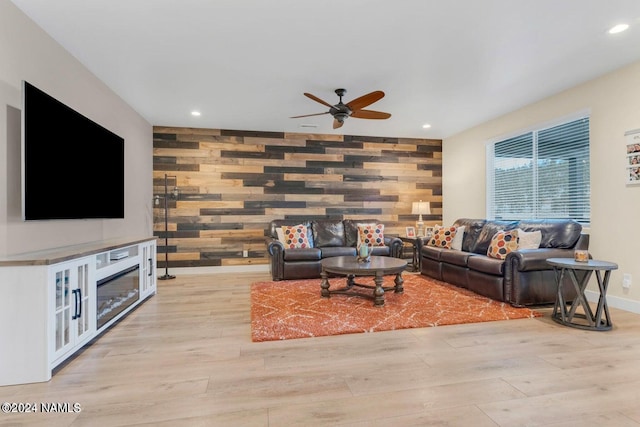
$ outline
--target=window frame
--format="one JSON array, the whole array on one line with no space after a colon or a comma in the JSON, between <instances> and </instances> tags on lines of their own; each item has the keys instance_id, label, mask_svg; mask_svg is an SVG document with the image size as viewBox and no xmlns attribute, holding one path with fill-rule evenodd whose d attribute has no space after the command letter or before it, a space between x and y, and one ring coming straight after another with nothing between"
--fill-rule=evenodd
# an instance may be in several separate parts
<instances>
[{"instance_id":1,"label":"window frame","mask_svg":"<svg viewBox=\"0 0 640 427\"><path fill-rule=\"evenodd\" d=\"M490 139L485 144L485 176L486 180L485 189L486 193L485 208L487 219L496 219L494 203L495 187L495 151L494 147L498 143L532 134L531 139L532 147L538 145L538 134L552 128L564 125L578 120L585 119L589 121L588 129L589 135L588 149L589 175L588 186L589 194L587 202L587 216L579 218L570 218L577 221L585 227L589 227L591 219L591 135L591 114L590 110L583 110L547 122L538 124ZM532 191L534 195L536 206L538 203L538 159L537 155L538 151L538 147L534 147L531 160L534 166L532 173L533 185ZM542 219L550 217L542 217L538 216L538 211L533 211L527 218L498 218L506 220L533 219Z\"/></svg>"}]
</instances>

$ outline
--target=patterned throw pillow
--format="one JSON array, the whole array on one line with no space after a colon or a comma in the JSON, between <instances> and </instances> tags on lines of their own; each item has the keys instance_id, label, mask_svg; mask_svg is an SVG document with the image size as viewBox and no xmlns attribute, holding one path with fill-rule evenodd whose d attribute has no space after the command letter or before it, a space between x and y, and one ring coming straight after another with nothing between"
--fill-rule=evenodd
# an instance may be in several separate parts
<instances>
[{"instance_id":1,"label":"patterned throw pillow","mask_svg":"<svg viewBox=\"0 0 640 427\"><path fill-rule=\"evenodd\" d=\"M309 248L310 246L309 241L307 235L307 227L301 224L300 225L290 226L283 226L282 228L284 236L284 241L283 243L286 249L301 248Z\"/></svg>"},{"instance_id":2,"label":"patterned throw pillow","mask_svg":"<svg viewBox=\"0 0 640 427\"><path fill-rule=\"evenodd\" d=\"M457 227L450 226L452 227L437 227L434 232L431 238L428 242L428 245L443 248L450 249L454 238L457 232Z\"/></svg>"},{"instance_id":3,"label":"patterned throw pillow","mask_svg":"<svg viewBox=\"0 0 640 427\"><path fill-rule=\"evenodd\" d=\"M364 224L362 225L358 225L358 245L363 244L363 243L369 246L385 246L384 237L384 224Z\"/></svg>"},{"instance_id":4,"label":"patterned throw pillow","mask_svg":"<svg viewBox=\"0 0 640 427\"><path fill-rule=\"evenodd\" d=\"M487 252L487 256L502 260L506 258L507 254L518 249L519 238L518 237L518 230L512 230L508 231L498 231L492 238Z\"/></svg>"}]
</instances>

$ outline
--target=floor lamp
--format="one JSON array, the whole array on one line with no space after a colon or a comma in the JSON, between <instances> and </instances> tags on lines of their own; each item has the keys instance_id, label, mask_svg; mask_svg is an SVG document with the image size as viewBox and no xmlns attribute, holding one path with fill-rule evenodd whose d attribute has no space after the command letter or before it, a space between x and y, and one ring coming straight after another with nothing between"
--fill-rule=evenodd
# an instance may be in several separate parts
<instances>
[{"instance_id":1,"label":"floor lamp","mask_svg":"<svg viewBox=\"0 0 640 427\"><path fill-rule=\"evenodd\" d=\"M168 192L168 178L173 178L177 180L177 176L170 176L165 173L164 180L164 195L162 196L164 200L164 218L165 246L165 274L157 278L160 280L174 279L176 276L169 274L168 269L168 211L169 213L168 198L171 197L177 200L179 193L177 185L176 185L171 193ZM160 203L161 195L155 195L154 199L154 203L157 207Z\"/></svg>"}]
</instances>

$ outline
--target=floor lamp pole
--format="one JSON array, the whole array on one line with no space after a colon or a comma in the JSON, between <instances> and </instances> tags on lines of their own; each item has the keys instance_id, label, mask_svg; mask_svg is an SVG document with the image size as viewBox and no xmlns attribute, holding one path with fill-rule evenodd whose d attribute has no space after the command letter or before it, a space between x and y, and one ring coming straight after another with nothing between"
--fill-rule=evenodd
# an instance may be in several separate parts
<instances>
[{"instance_id":1,"label":"floor lamp pole","mask_svg":"<svg viewBox=\"0 0 640 427\"><path fill-rule=\"evenodd\" d=\"M164 181L164 219L165 229L164 227L165 235L165 275L158 277L159 280L163 280L174 279L176 276L169 274L168 269L168 212L169 208L168 201L169 194L168 193L168 179L169 175L165 174Z\"/></svg>"}]
</instances>

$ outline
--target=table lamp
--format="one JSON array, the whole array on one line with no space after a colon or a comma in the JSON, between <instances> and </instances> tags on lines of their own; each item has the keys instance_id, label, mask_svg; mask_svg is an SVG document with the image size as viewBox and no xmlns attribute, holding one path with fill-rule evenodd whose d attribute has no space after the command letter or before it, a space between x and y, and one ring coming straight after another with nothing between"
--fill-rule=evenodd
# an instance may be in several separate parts
<instances>
[{"instance_id":1,"label":"table lamp","mask_svg":"<svg viewBox=\"0 0 640 427\"><path fill-rule=\"evenodd\" d=\"M430 208L430 202L424 202L421 200L418 202L412 202L412 215L420 215L416 224L417 230L417 236L424 236L424 224L423 220L422 215L428 215L431 213Z\"/></svg>"}]
</instances>

